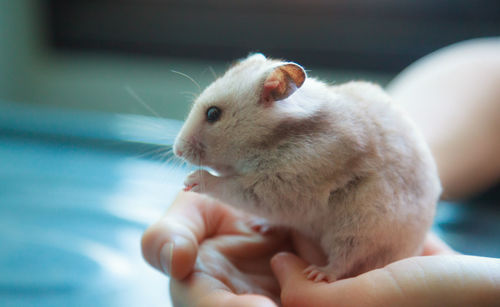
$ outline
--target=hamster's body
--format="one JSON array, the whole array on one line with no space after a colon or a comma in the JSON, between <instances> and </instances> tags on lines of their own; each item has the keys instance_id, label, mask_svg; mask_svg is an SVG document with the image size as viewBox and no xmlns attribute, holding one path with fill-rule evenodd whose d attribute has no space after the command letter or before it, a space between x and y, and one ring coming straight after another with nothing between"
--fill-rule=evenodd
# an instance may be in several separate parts
<instances>
[{"instance_id":1,"label":"hamster's body","mask_svg":"<svg viewBox=\"0 0 500 307\"><path fill-rule=\"evenodd\" d=\"M399 259L419 254L426 234L432 222L440 188L436 167L428 148L415 126L380 87L366 82L352 82L337 86L330 86L312 78L306 78L302 68L296 64L267 59L261 55L253 55L236 65L204 91L197 100L174 146L177 154L196 164L208 166L219 172L221 176L214 176L205 171L197 171L189 176L185 184L194 191L210 195L232 205L265 218L273 224L289 227L319 242L328 257L328 264L320 268L311 265L308 271L310 279L331 281L351 276L382 266ZM219 109L216 117L208 109Z\"/></svg>"}]
</instances>

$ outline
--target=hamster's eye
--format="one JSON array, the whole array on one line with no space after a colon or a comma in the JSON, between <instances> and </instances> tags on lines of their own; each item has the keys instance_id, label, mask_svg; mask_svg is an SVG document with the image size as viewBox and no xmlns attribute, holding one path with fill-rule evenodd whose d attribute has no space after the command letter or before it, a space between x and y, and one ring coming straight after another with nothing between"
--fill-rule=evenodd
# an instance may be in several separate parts
<instances>
[{"instance_id":1,"label":"hamster's eye","mask_svg":"<svg viewBox=\"0 0 500 307\"><path fill-rule=\"evenodd\" d=\"M213 123L217 121L219 119L222 112L221 111L218 107L217 107L214 106L207 109L206 118L208 122Z\"/></svg>"}]
</instances>

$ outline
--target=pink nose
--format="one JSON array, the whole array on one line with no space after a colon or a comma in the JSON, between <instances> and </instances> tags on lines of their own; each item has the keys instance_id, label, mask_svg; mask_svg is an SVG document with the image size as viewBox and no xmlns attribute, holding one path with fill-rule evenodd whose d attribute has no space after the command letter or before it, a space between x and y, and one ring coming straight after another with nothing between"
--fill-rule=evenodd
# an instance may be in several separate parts
<instances>
[{"instance_id":1,"label":"pink nose","mask_svg":"<svg viewBox=\"0 0 500 307\"><path fill-rule=\"evenodd\" d=\"M183 153L181 150L177 149L175 151L175 155L178 155L176 156L181 157Z\"/></svg>"}]
</instances>

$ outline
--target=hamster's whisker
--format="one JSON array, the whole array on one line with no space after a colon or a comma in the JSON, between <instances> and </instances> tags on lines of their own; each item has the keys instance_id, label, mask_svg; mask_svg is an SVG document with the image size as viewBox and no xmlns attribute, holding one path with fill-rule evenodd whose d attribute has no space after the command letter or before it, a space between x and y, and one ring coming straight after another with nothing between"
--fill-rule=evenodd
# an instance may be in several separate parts
<instances>
[{"instance_id":1,"label":"hamster's whisker","mask_svg":"<svg viewBox=\"0 0 500 307\"><path fill-rule=\"evenodd\" d=\"M171 164L173 157L171 156L167 158L167 155L163 154L162 153L159 157L159 160L160 162L158 166L158 169L163 168L170 168L167 166L171 165L173 169L174 167L175 169L175 164L174 166L172 162Z\"/></svg>"},{"instance_id":2,"label":"hamster's whisker","mask_svg":"<svg viewBox=\"0 0 500 307\"><path fill-rule=\"evenodd\" d=\"M146 156L150 155L152 159L157 157L157 155L161 155L165 152L169 150L160 144L159 147L154 149L148 150L145 152L136 156L138 158L146 157Z\"/></svg>"},{"instance_id":3,"label":"hamster's whisker","mask_svg":"<svg viewBox=\"0 0 500 307\"><path fill-rule=\"evenodd\" d=\"M128 122L129 122L143 126L150 126L150 128L155 129L164 130L168 127L167 126L166 124L156 122L147 118L147 117L142 118L138 118L138 117L134 115L120 114L116 114L115 116ZM170 139L176 135L172 132L170 135L166 135L161 137L157 137L158 140L161 140Z\"/></svg>"},{"instance_id":4,"label":"hamster's whisker","mask_svg":"<svg viewBox=\"0 0 500 307\"><path fill-rule=\"evenodd\" d=\"M148 105L144 100L140 98L134 90L128 85L127 84L124 88L131 96L145 108L154 115L159 118L162 118L162 116L161 116Z\"/></svg>"},{"instance_id":5,"label":"hamster's whisker","mask_svg":"<svg viewBox=\"0 0 500 307\"><path fill-rule=\"evenodd\" d=\"M208 66L208 68L212 74L214 78L214 80L218 79L218 77L212 66Z\"/></svg>"},{"instance_id":6,"label":"hamster's whisker","mask_svg":"<svg viewBox=\"0 0 500 307\"><path fill-rule=\"evenodd\" d=\"M179 166L179 162L182 162L181 159L174 155L173 154L173 149L171 148L167 149L169 150L164 151L161 155L161 160L162 160L166 163L170 163L175 167Z\"/></svg>"},{"instance_id":7,"label":"hamster's whisker","mask_svg":"<svg viewBox=\"0 0 500 307\"><path fill-rule=\"evenodd\" d=\"M167 150L161 151L159 152L159 156L160 160L170 161L173 157L174 156L169 156L171 152L171 150L169 149L165 149Z\"/></svg>"},{"instance_id":8,"label":"hamster's whisker","mask_svg":"<svg viewBox=\"0 0 500 307\"><path fill-rule=\"evenodd\" d=\"M187 163L183 159L173 156L171 156L168 160L171 164L172 162L173 167L178 168L183 168Z\"/></svg>"},{"instance_id":9,"label":"hamster's whisker","mask_svg":"<svg viewBox=\"0 0 500 307\"><path fill-rule=\"evenodd\" d=\"M202 190L203 192L205 189L205 184L204 175L202 172L202 175L200 179L200 187ZM199 156L197 156L198 160L197 162L198 170L201 164L201 156L197 155Z\"/></svg>"},{"instance_id":10,"label":"hamster's whisker","mask_svg":"<svg viewBox=\"0 0 500 307\"><path fill-rule=\"evenodd\" d=\"M197 94L193 92L183 91L184 92L179 92L184 95L185 95L185 97L190 99L194 101L198 95L199 94Z\"/></svg>"},{"instance_id":11,"label":"hamster's whisker","mask_svg":"<svg viewBox=\"0 0 500 307\"><path fill-rule=\"evenodd\" d=\"M189 165L187 161L174 155L173 153L173 149L171 148L167 154L172 155L166 160L171 163L174 168L183 168Z\"/></svg>"},{"instance_id":12,"label":"hamster's whisker","mask_svg":"<svg viewBox=\"0 0 500 307\"><path fill-rule=\"evenodd\" d=\"M178 71L172 70L171 71L171 72L178 74L188 79L194 83L197 87L200 92L201 92L201 87L198 82L196 82L193 78L186 74Z\"/></svg>"}]
</instances>

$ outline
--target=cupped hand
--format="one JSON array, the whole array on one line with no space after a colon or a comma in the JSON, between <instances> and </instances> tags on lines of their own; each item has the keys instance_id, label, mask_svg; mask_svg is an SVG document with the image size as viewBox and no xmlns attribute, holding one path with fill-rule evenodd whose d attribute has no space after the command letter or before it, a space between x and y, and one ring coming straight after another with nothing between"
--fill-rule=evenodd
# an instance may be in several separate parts
<instances>
[{"instance_id":1,"label":"cupped hand","mask_svg":"<svg viewBox=\"0 0 500 307\"><path fill-rule=\"evenodd\" d=\"M293 250L291 235L277 229L273 229L264 234L254 226L263 226L259 220L209 198L195 193L181 192L164 216L147 230L142 239L143 256L151 265L172 277L170 285L172 298L176 306L276 306L280 293L279 285L270 267L270 260L277 252ZM297 248L305 250L306 259L310 261L321 261L322 255L305 241Z\"/></svg>"},{"instance_id":2,"label":"cupped hand","mask_svg":"<svg viewBox=\"0 0 500 307\"><path fill-rule=\"evenodd\" d=\"M144 256L148 262L159 270L171 276L171 296L176 306L274 306L281 304L285 306L439 306L445 305L482 306L494 305L500 303L500 260L496 259L458 255L435 236L429 235L426 240L422 256L404 259L356 277L329 283L315 283L306 279L303 270L310 263L321 265L325 260L318 247L296 234L275 229L263 235L250 226L258 224L254 218L202 195L187 192L180 194L165 215L144 234L142 244ZM294 251L300 258L289 252Z\"/></svg>"}]
</instances>

